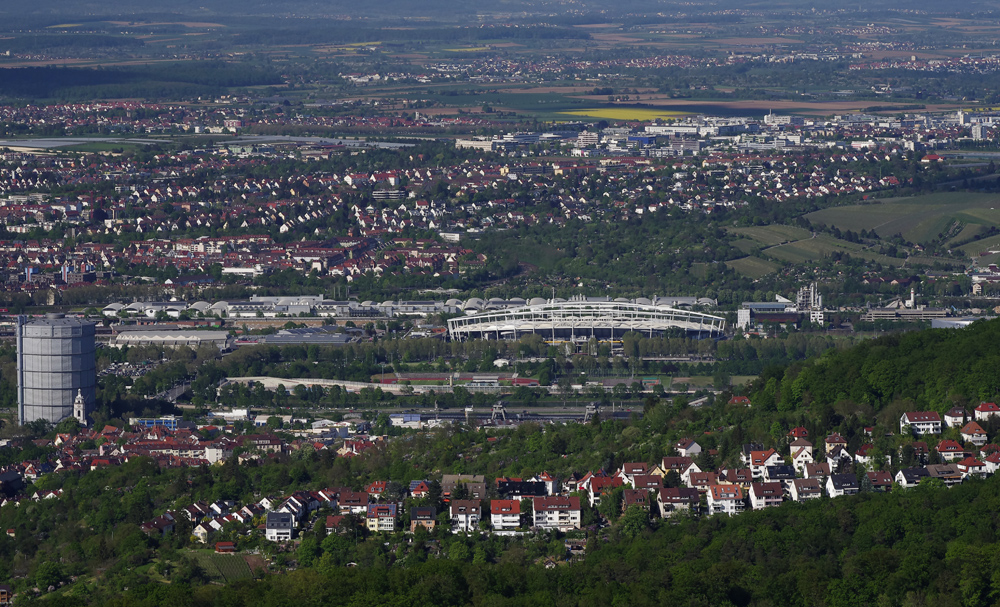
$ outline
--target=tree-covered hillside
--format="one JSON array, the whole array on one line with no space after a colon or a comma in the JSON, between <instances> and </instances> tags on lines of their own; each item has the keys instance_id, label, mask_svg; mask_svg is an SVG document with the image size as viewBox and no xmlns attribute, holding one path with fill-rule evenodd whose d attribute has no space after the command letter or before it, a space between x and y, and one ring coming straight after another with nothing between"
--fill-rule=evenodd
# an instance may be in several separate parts
<instances>
[{"instance_id":1,"label":"tree-covered hillside","mask_svg":"<svg viewBox=\"0 0 1000 607\"><path fill-rule=\"evenodd\" d=\"M756 382L753 398L754 405L767 410L791 411L821 407L847 401L876 413L889 424L901 414L904 407L943 412L955 404L977 403L995 398L1000 391L1000 320L979 322L963 330L931 330L895 334L865 342L846 350L829 350L821 357L783 369L768 369Z\"/></svg>"}]
</instances>

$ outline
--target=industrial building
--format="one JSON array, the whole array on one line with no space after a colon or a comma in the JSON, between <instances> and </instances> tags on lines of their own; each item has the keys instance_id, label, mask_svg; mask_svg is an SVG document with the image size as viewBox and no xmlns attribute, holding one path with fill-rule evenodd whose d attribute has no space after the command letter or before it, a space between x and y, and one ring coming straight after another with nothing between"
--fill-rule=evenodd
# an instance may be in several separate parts
<instances>
[{"instance_id":1,"label":"industrial building","mask_svg":"<svg viewBox=\"0 0 1000 607\"><path fill-rule=\"evenodd\" d=\"M122 331L110 339L109 345L113 347L154 345L164 347L189 347L195 349L205 345L212 345L221 350L227 350L230 345L230 337L227 331L169 329L165 328L146 328Z\"/></svg>"},{"instance_id":2,"label":"industrial building","mask_svg":"<svg viewBox=\"0 0 1000 607\"><path fill-rule=\"evenodd\" d=\"M593 337L604 342L620 339L625 333L634 332L653 337L675 330L681 330L692 336L705 337L721 335L725 327L725 319L699 312L677 309L669 306L618 300L581 299L569 301L555 299L538 303L534 301L521 307L488 311L448 320L449 336L457 340L480 339L515 340L524 335L537 334L550 341L586 341Z\"/></svg>"},{"instance_id":3,"label":"industrial building","mask_svg":"<svg viewBox=\"0 0 1000 607\"><path fill-rule=\"evenodd\" d=\"M803 318L808 315L810 323L821 325L824 321L823 299L817 288L815 282L798 290L795 302L780 296L776 296L776 302L743 302L741 308L737 313L737 327L743 330L748 330L752 327L766 324L798 326Z\"/></svg>"},{"instance_id":4,"label":"industrial building","mask_svg":"<svg viewBox=\"0 0 1000 607\"><path fill-rule=\"evenodd\" d=\"M45 317L29 321L26 316L19 316L17 322L18 417L21 424L42 419L55 423L74 415L74 404L77 404L77 417L84 423L95 406L96 398L95 323L66 317L61 314L50 314Z\"/></svg>"}]
</instances>

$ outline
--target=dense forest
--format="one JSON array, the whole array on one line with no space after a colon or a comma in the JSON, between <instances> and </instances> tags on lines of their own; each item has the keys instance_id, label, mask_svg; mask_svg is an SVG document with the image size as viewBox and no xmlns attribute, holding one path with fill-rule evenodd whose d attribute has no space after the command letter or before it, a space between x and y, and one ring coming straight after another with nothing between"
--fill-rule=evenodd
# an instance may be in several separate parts
<instances>
[{"instance_id":1,"label":"dense forest","mask_svg":"<svg viewBox=\"0 0 1000 607\"><path fill-rule=\"evenodd\" d=\"M336 566L340 542L329 542L330 552L323 550L315 568L223 588L146 584L133 587L107 605L303 605L552 605L810 606L840 607L878 605L984 606L996 603L997 520L984 514L1000 508L1000 483L995 479L950 489L931 485L912 490L782 506L729 519L722 517L664 525L653 531L643 525L619 527L608 542L590 536L586 560L548 569L535 564L525 549L513 546L478 563L466 560L471 551L451 545L446 558L428 559L429 542L415 542L402 564L391 554L374 555L364 566L351 568Z\"/></svg>"}]
</instances>

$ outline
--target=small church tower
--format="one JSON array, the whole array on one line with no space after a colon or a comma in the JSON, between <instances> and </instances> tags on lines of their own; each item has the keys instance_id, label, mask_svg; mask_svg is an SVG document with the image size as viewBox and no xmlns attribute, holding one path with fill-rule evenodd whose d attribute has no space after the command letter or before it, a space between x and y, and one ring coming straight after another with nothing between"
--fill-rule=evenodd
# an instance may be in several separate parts
<instances>
[{"instance_id":1,"label":"small church tower","mask_svg":"<svg viewBox=\"0 0 1000 607\"><path fill-rule=\"evenodd\" d=\"M73 415L79 422L82 427L88 427L87 414L87 404L85 398L82 393L82 390L78 390L78 394L74 400L73 411Z\"/></svg>"}]
</instances>

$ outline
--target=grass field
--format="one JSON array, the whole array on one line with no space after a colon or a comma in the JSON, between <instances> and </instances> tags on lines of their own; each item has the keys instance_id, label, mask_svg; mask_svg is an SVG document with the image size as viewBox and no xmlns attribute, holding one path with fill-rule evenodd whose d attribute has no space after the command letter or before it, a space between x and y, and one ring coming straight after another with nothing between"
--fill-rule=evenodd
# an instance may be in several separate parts
<instances>
[{"instance_id":1,"label":"grass field","mask_svg":"<svg viewBox=\"0 0 1000 607\"><path fill-rule=\"evenodd\" d=\"M731 241L731 245L744 253L749 255L756 249L760 248L760 243L752 240L742 238L737 240Z\"/></svg>"},{"instance_id":2,"label":"grass field","mask_svg":"<svg viewBox=\"0 0 1000 607\"><path fill-rule=\"evenodd\" d=\"M971 238L977 238L980 234L986 230L985 226L978 224L968 224L962 227L960 232L946 242L946 246L951 246L953 243L965 241Z\"/></svg>"},{"instance_id":3,"label":"grass field","mask_svg":"<svg viewBox=\"0 0 1000 607\"><path fill-rule=\"evenodd\" d=\"M756 279L778 270L780 266L772 262L756 257L746 257L726 262L726 266L751 278Z\"/></svg>"},{"instance_id":4,"label":"grass field","mask_svg":"<svg viewBox=\"0 0 1000 607\"><path fill-rule=\"evenodd\" d=\"M805 229L797 227L784 225L771 225L767 226L757 226L738 228L730 228L730 232L742 235L755 241L764 246L773 246L783 243L806 239L810 237L810 232Z\"/></svg>"},{"instance_id":5,"label":"grass field","mask_svg":"<svg viewBox=\"0 0 1000 607\"><path fill-rule=\"evenodd\" d=\"M939 193L916 197L887 199L873 204L829 208L806 215L810 222L834 226L842 230L860 231L873 229L882 237L899 233L910 242L924 243L937 238L957 223L963 226L963 232L968 224L994 225L1000 222L1000 196L993 194L955 192L951 193Z\"/></svg>"},{"instance_id":6,"label":"grass field","mask_svg":"<svg viewBox=\"0 0 1000 607\"><path fill-rule=\"evenodd\" d=\"M959 250L971 256L980 254L990 250L1000 250L1000 236L991 236L959 247Z\"/></svg>"},{"instance_id":7,"label":"grass field","mask_svg":"<svg viewBox=\"0 0 1000 607\"><path fill-rule=\"evenodd\" d=\"M860 245L837 239L823 233L815 238L810 238L769 248L764 251L765 255L783 261L796 264L805 263L823 258L835 252L846 253L854 257L859 257L889 265L897 266L903 263L902 259L894 258L862 249Z\"/></svg>"},{"instance_id":8,"label":"grass field","mask_svg":"<svg viewBox=\"0 0 1000 607\"><path fill-rule=\"evenodd\" d=\"M252 578L252 572L243 557L237 554L218 554L206 551L197 551L193 553L198 563L206 572L209 577L229 583L240 580Z\"/></svg>"},{"instance_id":9,"label":"grass field","mask_svg":"<svg viewBox=\"0 0 1000 607\"><path fill-rule=\"evenodd\" d=\"M629 120L644 121L658 119L670 119L682 117L689 113L677 111L634 108L593 108L591 109L577 110L561 112L563 114L575 116L595 118L611 120Z\"/></svg>"}]
</instances>

